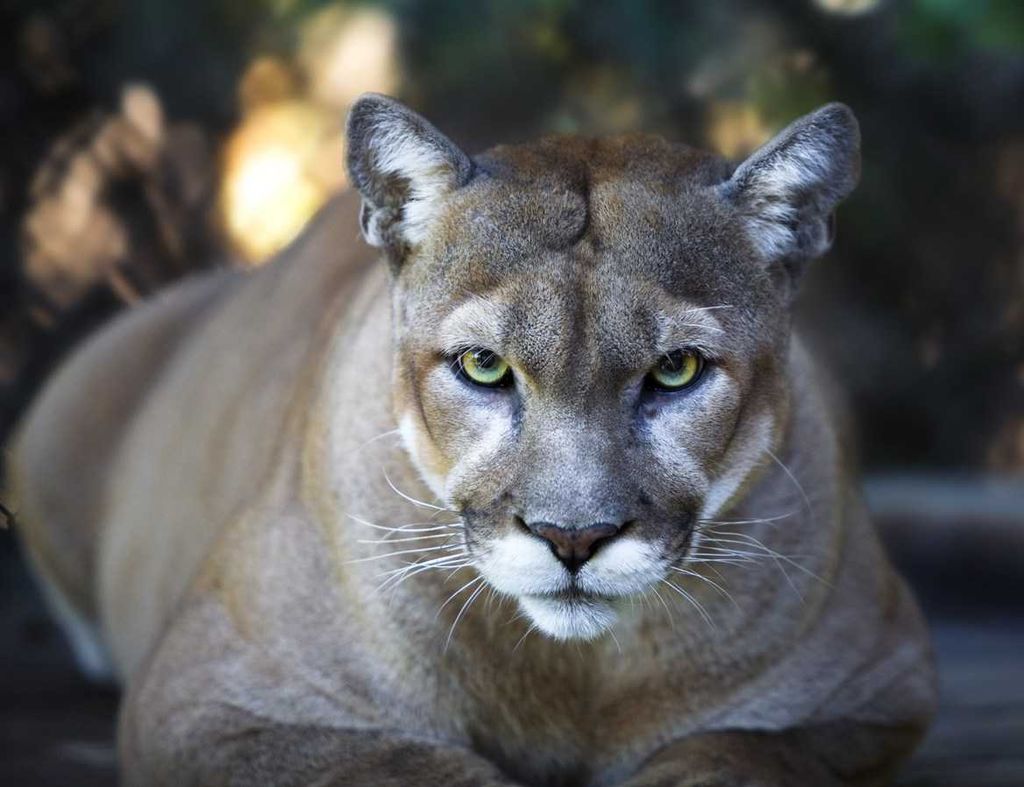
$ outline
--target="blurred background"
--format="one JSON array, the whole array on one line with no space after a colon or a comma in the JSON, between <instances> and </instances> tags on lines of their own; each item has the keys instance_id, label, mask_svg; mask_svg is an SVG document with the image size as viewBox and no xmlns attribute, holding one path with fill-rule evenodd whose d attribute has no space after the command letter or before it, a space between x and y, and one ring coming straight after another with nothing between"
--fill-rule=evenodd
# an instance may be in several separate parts
<instances>
[{"instance_id":1,"label":"blurred background","mask_svg":"<svg viewBox=\"0 0 1024 787\"><path fill-rule=\"evenodd\" d=\"M345 183L342 133L346 108L367 89L401 97L469 151L549 133L605 134L643 129L741 158L798 115L832 99L850 103L862 123L864 164L861 186L840 210L837 246L808 276L799 319L849 398L870 503L936 625L947 703L935 732L905 778L905 784L1024 785L1024 387L1024 3L1019 0L673 0L382 0L368 3L289 0L7 0L0 7L0 445L53 365L92 328L175 279L213 266L264 266ZM24 572L9 532L0 535L0 769L31 783L63 783L60 768L75 767L75 784L111 784L113 694L80 683Z\"/></svg>"}]
</instances>

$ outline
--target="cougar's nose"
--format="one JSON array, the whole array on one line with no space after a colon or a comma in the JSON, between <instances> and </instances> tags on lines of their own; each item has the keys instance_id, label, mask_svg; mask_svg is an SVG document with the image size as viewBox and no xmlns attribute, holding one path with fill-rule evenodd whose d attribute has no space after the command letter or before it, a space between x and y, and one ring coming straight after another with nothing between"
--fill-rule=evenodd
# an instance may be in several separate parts
<instances>
[{"instance_id":1,"label":"cougar's nose","mask_svg":"<svg viewBox=\"0 0 1024 787\"><path fill-rule=\"evenodd\" d=\"M599 523L580 528L566 528L546 522L535 522L526 524L531 532L547 541L553 552L569 571L575 573L596 551L599 546L616 536L623 526L610 523Z\"/></svg>"}]
</instances>

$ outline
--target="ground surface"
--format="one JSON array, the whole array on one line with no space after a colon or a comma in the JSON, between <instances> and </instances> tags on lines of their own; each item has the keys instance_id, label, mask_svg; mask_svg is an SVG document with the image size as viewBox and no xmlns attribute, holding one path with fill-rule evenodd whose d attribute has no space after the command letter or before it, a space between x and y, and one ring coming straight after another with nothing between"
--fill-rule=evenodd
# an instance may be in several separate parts
<instances>
[{"instance_id":1,"label":"ground surface","mask_svg":"<svg viewBox=\"0 0 1024 787\"><path fill-rule=\"evenodd\" d=\"M1024 592L1024 563L1019 539L1024 538L1024 522L1012 522L1006 543L992 543L1003 536L962 541L942 513L929 513L931 538L922 543L920 525L909 525L899 502L885 497L892 491L883 485L868 496L883 515L896 556L920 592L933 626L942 681L942 708L932 731L900 780L901 787L1024 787ZM117 698L113 692L96 689L77 677L60 634L50 622L19 559L11 533L0 531L0 784L93 787L115 784L114 726ZM982 503L987 516L978 522L979 532L992 533L993 526L1024 515L1024 500L1003 490L987 491ZM954 511L960 534L966 521L977 519L978 506L968 505L969 511Z\"/></svg>"}]
</instances>

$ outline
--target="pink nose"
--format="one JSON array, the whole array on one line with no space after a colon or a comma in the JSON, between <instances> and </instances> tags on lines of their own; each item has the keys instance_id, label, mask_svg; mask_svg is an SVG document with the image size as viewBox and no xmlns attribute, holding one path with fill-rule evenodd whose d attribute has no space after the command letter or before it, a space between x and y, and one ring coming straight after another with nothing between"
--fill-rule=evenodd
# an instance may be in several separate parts
<instances>
[{"instance_id":1,"label":"pink nose","mask_svg":"<svg viewBox=\"0 0 1024 787\"><path fill-rule=\"evenodd\" d=\"M596 551L599 546L613 538L623 526L610 523L599 523L581 528L566 528L545 522L527 523L530 531L549 542L549 545L556 556L574 574Z\"/></svg>"}]
</instances>

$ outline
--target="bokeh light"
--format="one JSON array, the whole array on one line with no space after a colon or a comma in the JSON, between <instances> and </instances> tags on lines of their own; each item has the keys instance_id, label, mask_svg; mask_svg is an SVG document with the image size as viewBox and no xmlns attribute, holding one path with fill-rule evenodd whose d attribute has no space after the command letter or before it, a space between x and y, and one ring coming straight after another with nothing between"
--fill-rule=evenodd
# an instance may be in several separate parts
<instances>
[{"instance_id":1,"label":"bokeh light","mask_svg":"<svg viewBox=\"0 0 1024 787\"><path fill-rule=\"evenodd\" d=\"M772 131L754 105L745 102L724 100L714 102L709 106L707 136L713 147L727 158L738 159L747 155L769 139Z\"/></svg>"},{"instance_id":2,"label":"bokeh light","mask_svg":"<svg viewBox=\"0 0 1024 787\"><path fill-rule=\"evenodd\" d=\"M870 12L878 8L881 4L883 0L813 0L817 5L824 10L837 14L856 15Z\"/></svg>"},{"instance_id":3,"label":"bokeh light","mask_svg":"<svg viewBox=\"0 0 1024 787\"><path fill-rule=\"evenodd\" d=\"M327 197L344 184L342 149L336 121L329 113L311 103L294 100L265 106L251 113L230 140L225 157L226 171L223 194L226 229L238 252L251 264L263 261L294 238Z\"/></svg>"},{"instance_id":4,"label":"bokeh light","mask_svg":"<svg viewBox=\"0 0 1024 787\"><path fill-rule=\"evenodd\" d=\"M390 94L397 91L399 75L396 52L397 32L393 19L382 11L368 8L350 11L342 7L330 7L313 17L302 29L298 62L308 81L311 98L322 105L345 111L361 92L372 91Z\"/></svg>"},{"instance_id":5,"label":"bokeh light","mask_svg":"<svg viewBox=\"0 0 1024 787\"><path fill-rule=\"evenodd\" d=\"M252 61L240 84L239 97L243 118L226 145L221 203L225 229L237 253L249 264L260 264L292 240L331 195L345 186L343 125L348 108L358 95L366 91L396 92L398 75L395 26L388 14L372 9L349 10L332 6L311 17L302 27L294 62L266 56Z\"/></svg>"}]
</instances>

